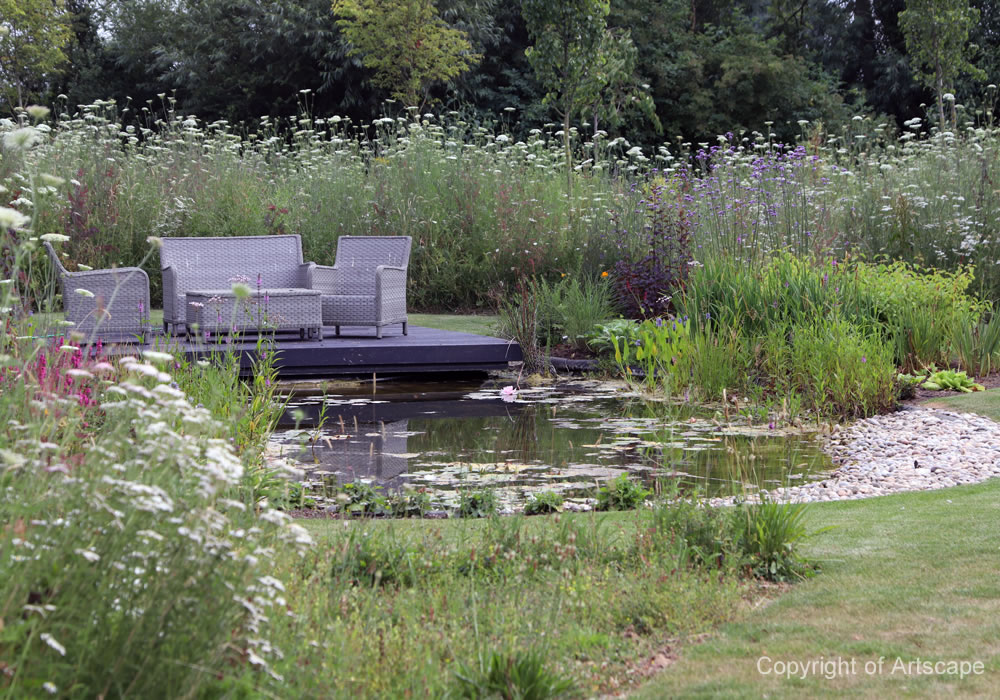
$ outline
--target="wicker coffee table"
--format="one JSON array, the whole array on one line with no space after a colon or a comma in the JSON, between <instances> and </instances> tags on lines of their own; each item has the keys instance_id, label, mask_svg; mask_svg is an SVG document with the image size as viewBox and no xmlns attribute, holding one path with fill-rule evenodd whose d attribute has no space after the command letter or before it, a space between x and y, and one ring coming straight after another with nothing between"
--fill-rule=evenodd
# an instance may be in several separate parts
<instances>
[{"instance_id":1,"label":"wicker coffee table","mask_svg":"<svg viewBox=\"0 0 1000 700\"><path fill-rule=\"evenodd\" d=\"M185 294L186 324L189 336L195 326L200 333L222 333L252 331L281 331L298 330L302 338L308 337L322 340L322 313L321 292L317 290L294 288L254 290L249 297L241 299L230 289L191 290Z\"/></svg>"}]
</instances>

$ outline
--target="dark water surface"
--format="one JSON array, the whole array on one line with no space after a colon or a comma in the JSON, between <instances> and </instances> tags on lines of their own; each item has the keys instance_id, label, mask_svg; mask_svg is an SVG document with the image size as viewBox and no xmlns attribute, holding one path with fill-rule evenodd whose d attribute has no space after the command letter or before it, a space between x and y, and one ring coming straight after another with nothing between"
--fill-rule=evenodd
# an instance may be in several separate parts
<instances>
[{"instance_id":1,"label":"dark water surface","mask_svg":"<svg viewBox=\"0 0 1000 700\"><path fill-rule=\"evenodd\" d=\"M408 485L427 488L436 502L453 503L461 489L495 488L504 504L517 504L533 491L556 490L571 498L591 495L599 484L626 472L651 484L677 478L684 486L697 486L705 495L727 495L747 480L773 486L829 470L832 466L809 433L748 423L748 419L731 414L729 422L716 410L644 400L614 382L579 381L519 390L514 401L504 401L502 383L378 383L373 394L372 382L328 386L325 395L307 385L296 385L285 416L271 443L306 472L306 480L317 494L331 491L334 484L363 480L391 489Z\"/></svg>"}]
</instances>

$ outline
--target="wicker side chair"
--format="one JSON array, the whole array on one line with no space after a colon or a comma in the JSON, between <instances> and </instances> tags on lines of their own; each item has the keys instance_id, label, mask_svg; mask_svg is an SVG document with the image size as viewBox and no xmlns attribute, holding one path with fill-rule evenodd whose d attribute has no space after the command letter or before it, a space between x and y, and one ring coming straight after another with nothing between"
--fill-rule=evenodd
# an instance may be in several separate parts
<instances>
[{"instance_id":1,"label":"wicker side chair","mask_svg":"<svg viewBox=\"0 0 1000 700\"><path fill-rule=\"evenodd\" d=\"M73 329L89 335L96 332L133 336L140 340L150 331L149 321L150 299L148 274L140 268L131 267L71 272L64 267L56 251L50 243L46 242L45 247L59 277L66 320L75 324Z\"/></svg>"},{"instance_id":2,"label":"wicker side chair","mask_svg":"<svg viewBox=\"0 0 1000 700\"><path fill-rule=\"evenodd\" d=\"M382 327L401 322L403 335L407 335L406 289L411 240L410 236L342 236L338 238L335 266L316 266L312 268L312 288L322 292L322 314L324 326L334 326L339 336L341 326L375 326L377 339L382 337Z\"/></svg>"}]
</instances>

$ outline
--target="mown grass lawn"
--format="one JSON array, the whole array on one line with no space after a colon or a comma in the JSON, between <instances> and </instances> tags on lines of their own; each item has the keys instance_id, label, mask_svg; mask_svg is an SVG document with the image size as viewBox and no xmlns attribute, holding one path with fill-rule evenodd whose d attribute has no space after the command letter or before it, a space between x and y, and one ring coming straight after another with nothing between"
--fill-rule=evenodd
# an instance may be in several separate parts
<instances>
[{"instance_id":1,"label":"mown grass lawn","mask_svg":"<svg viewBox=\"0 0 1000 700\"><path fill-rule=\"evenodd\" d=\"M945 393L939 398L930 399L923 404L954 411L975 413L996 421L1000 421L1000 389L992 389L987 391L968 394L963 393L959 394Z\"/></svg>"},{"instance_id":2,"label":"mown grass lawn","mask_svg":"<svg viewBox=\"0 0 1000 700\"><path fill-rule=\"evenodd\" d=\"M482 335L496 335L496 327L499 317L495 315L422 314L410 313L408 315L410 325Z\"/></svg>"},{"instance_id":3,"label":"mown grass lawn","mask_svg":"<svg viewBox=\"0 0 1000 700\"><path fill-rule=\"evenodd\" d=\"M792 587L778 599L720 627L708 641L685 648L678 662L643 688L639 697L809 697L843 695L867 698L922 697L995 697L1000 674L1000 578L997 565L1000 552L1000 481L994 480L980 485L854 501L818 504L809 509L811 527L834 527L809 542L804 551L824 564L821 575ZM855 658L857 671L827 679L815 671L804 678L775 677L775 662L806 662ZM921 660L983 662L984 674L966 676L907 673L896 661L906 664ZM865 673L865 662L875 663L875 673Z\"/></svg>"}]
</instances>

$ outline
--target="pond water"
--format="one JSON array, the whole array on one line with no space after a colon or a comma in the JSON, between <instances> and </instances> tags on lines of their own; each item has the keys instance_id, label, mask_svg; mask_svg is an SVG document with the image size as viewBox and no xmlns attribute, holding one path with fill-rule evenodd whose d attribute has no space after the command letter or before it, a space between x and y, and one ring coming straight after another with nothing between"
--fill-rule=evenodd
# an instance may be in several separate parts
<instances>
[{"instance_id":1,"label":"pond water","mask_svg":"<svg viewBox=\"0 0 1000 700\"><path fill-rule=\"evenodd\" d=\"M270 452L305 470L304 482L321 505L335 493L337 484L363 480L392 490L406 485L427 489L436 505L454 505L462 489L493 489L507 507L515 507L534 491L559 490L572 503L583 503L606 481L625 472L653 487L673 478L684 487L697 486L704 495L728 495L741 484L779 485L829 471L831 464L809 432L749 424L747 418L731 413L729 422L718 410L644 400L616 382L578 381L520 389L513 400L503 394L504 382L469 383L375 384L368 382L329 385L322 393L315 385L293 384L286 414L272 437Z\"/></svg>"}]
</instances>

